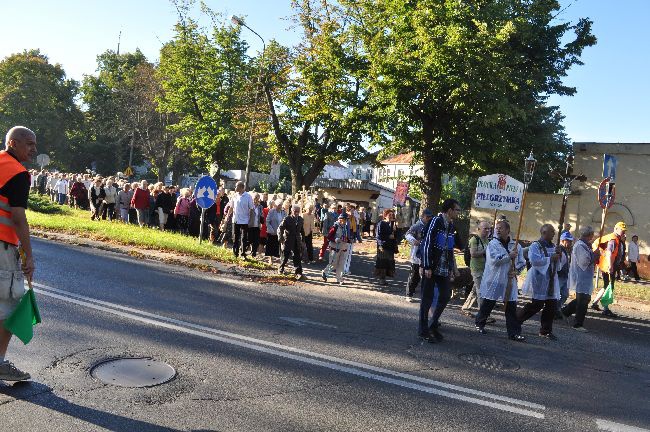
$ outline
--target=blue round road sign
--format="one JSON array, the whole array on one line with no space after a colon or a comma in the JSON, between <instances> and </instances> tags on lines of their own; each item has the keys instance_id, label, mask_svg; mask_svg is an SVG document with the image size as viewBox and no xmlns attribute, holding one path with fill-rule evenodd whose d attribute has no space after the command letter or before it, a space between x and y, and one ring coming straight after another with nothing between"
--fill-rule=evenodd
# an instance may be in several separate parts
<instances>
[{"instance_id":1,"label":"blue round road sign","mask_svg":"<svg viewBox=\"0 0 650 432\"><path fill-rule=\"evenodd\" d=\"M614 184L611 184L611 197L608 198L607 194L611 179L606 177L600 184L598 190L598 200L600 205L602 209L611 208L614 203L615 197L615 191Z\"/></svg>"},{"instance_id":2,"label":"blue round road sign","mask_svg":"<svg viewBox=\"0 0 650 432\"><path fill-rule=\"evenodd\" d=\"M198 206L204 209L207 209L214 205L217 193L217 186L215 181L212 177L208 176L203 176L197 181L194 192L197 202Z\"/></svg>"}]
</instances>

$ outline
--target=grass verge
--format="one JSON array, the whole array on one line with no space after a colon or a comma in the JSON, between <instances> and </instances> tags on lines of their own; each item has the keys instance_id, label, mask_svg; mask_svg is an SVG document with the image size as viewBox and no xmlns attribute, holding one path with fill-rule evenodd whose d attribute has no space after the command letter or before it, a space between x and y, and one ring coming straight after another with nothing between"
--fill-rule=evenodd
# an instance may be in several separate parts
<instances>
[{"instance_id":1,"label":"grass verge","mask_svg":"<svg viewBox=\"0 0 650 432\"><path fill-rule=\"evenodd\" d=\"M172 252L188 256L205 259L211 259L219 262L239 265L243 267L252 268L263 270L272 268L267 264L253 260L236 259L231 250L215 246L207 242L200 244L196 238L175 233L167 232L114 222L102 221L91 221L88 212L54 204L58 211L53 211L40 203L36 206L31 208L26 212L31 228L76 235L93 240L104 241L125 245L129 245L144 249ZM46 208L47 214L36 210Z\"/></svg>"}]
</instances>

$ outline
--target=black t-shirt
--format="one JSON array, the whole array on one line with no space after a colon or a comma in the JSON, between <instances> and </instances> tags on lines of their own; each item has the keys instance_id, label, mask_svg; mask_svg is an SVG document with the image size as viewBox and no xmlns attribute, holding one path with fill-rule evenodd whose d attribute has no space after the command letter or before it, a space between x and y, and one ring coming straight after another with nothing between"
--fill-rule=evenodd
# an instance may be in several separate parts
<instances>
[{"instance_id":1,"label":"black t-shirt","mask_svg":"<svg viewBox=\"0 0 650 432\"><path fill-rule=\"evenodd\" d=\"M0 195L1 195L7 198L11 207L20 207L27 208L28 197L31 184L31 180L29 172L25 171L13 176L0 190Z\"/></svg>"}]
</instances>

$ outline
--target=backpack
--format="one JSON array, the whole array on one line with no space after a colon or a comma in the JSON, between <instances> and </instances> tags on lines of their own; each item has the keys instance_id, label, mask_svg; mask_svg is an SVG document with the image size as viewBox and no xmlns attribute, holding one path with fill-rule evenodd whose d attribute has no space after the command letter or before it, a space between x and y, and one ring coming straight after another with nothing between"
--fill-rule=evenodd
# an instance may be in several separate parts
<instances>
[{"instance_id":1,"label":"backpack","mask_svg":"<svg viewBox=\"0 0 650 432\"><path fill-rule=\"evenodd\" d=\"M332 226L329 230L329 231L326 237L328 241L333 242L335 241L337 227L336 226Z\"/></svg>"},{"instance_id":2,"label":"backpack","mask_svg":"<svg viewBox=\"0 0 650 432\"><path fill-rule=\"evenodd\" d=\"M483 248L485 249L485 247L482 241L478 235L472 234L468 240L467 244L463 252L464 254L464 259L465 265L469 267L470 265L471 259L471 255L469 245L471 239L473 238L477 238Z\"/></svg>"}]
</instances>

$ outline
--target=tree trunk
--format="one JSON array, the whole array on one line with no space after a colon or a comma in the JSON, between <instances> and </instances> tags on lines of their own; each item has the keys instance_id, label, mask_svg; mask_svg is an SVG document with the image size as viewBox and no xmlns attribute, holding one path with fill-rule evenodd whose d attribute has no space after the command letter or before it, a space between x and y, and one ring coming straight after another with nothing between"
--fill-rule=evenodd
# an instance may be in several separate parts
<instances>
[{"instance_id":1,"label":"tree trunk","mask_svg":"<svg viewBox=\"0 0 650 432\"><path fill-rule=\"evenodd\" d=\"M292 195L294 195L302 190L303 182L304 184L304 179L301 167L290 166L291 175L291 179Z\"/></svg>"},{"instance_id":2,"label":"tree trunk","mask_svg":"<svg viewBox=\"0 0 650 432\"><path fill-rule=\"evenodd\" d=\"M431 118L422 116L423 138L423 146L425 150L423 156L423 160L424 164L423 169L424 173L423 202L420 204L422 209L428 208L437 213L440 201L442 186L442 176L443 172L442 168L439 164L434 155L433 146L433 138L434 134L433 121Z\"/></svg>"},{"instance_id":3,"label":"tree trunk","mask_svg":"<svg viewBox=\"0 0 650 432\"><path fill-rule=\"evenodd\" d=\"M421 209L428 208L436 213L438 209L440 201L442 185L442 177L443 171L431 153L424 155L424 188L423 201L421 205Z\"/></svg>"}]
</instances>

